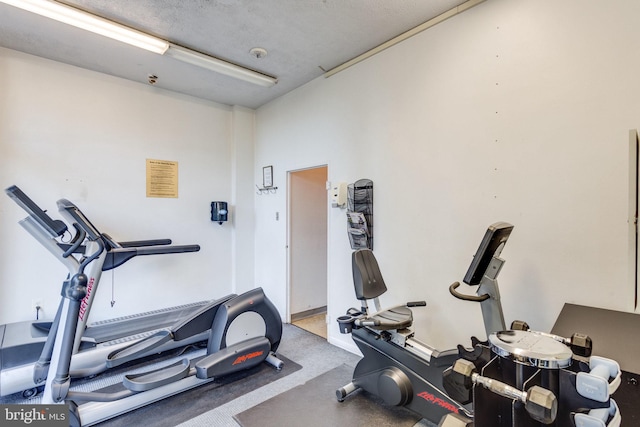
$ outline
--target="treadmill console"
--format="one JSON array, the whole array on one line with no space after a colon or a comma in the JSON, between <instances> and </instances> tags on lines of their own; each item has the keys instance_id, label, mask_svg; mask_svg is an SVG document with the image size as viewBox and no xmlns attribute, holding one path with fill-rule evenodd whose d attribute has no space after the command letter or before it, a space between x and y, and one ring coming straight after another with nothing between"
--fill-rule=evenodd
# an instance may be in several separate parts
<instances>
[{"instance_id":1,"label":"treadmill console","mask_svg":"<svg viewBox=\"0 0 640 427\"><path fill-rule=\"evenodd\" d=\"M17 186L13 185L5 190L6 194L10 197L21 207L48 233L54 238L61 236L67 231L67 227L65 223L59 220L54 220L21 190Z\"/></svg>"}]
</instances>

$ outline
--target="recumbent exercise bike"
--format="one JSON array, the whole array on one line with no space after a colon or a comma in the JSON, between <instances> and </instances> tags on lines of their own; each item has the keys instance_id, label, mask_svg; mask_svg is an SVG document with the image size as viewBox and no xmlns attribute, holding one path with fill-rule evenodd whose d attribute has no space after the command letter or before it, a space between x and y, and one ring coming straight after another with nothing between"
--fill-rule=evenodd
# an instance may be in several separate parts
<instances>
[{"instance_id":1,"label":"recumbent exercise bike","mask_svg":"<svg viewBox=\"0 0 640 427\"><path fill-rule=\"evenodd\" d=\"M493 344L472 338L473 352L459 346L457 350L439 351L416 339L410 327L412 323L411 307L427 305L422 301L412 302L381 311L378 297L387 291L374 254L366 248L352 253L354 285L357 299L363 301L361 310L351 308L338 321L341 333L350 333L364 356L355 368L352 381L336 391L337 399L341 401L360 388L379 396L389 405L403 406L432 422L448 427L468 426L485 427L554 424L558 415L558 400L555 393L547 389L554 380L534 384L530 382L512 385L497 379L508 380L510 375L496 375L492 378L480 375L478 371L484 374L484 365L495 359L489 356L499 350L503 341L512 344L500 352L504 366L513 365L510 370L520 372L519 378L531 374L518 367L519 360L508 359L508 350L520 354L519 344L529 346L529 356L538 355L537 346L560 345L555 350L563 354L565 361L554 365L568 367L567 354L573 355L572 350L590 356L591 341L578 334L568 339L527 331L518 331L518 340L514 342L505 326L496 278L504 262L499 256L513 228L509 223L495 223L489 227L464 279L465 283L478 286L477 297L457 293L458 282L450 285L450 292L457 298L480 303L487 335ZM582 378L585 384L598 382L600 389L606 384L607 392L600 391L600 402L566 391L571 387L564 387L563 391L572 397L560 399L563 421L566 414L575 422L576 412L581 412L577 422L605 418L614 427L619 416L615 403L609 396L615 388L615 362L605 359L593 373L583 372ZM377 311L372 313L368 308L367 299L373 299ZM479 406L488 408L481 417L473 416ZM614 379L610 384L604 366L610 366ZM540 356L540 365L545 365L545 357L555 360L556 354ZM510 404L522 409L512 418ZM594 427L599 424L573 424L579 427ZM557 373L551 369L546 377L558 377ZM485 405L483 399L494 402L494 406ZM508 402L497 409L495 402ZM567 374L568 382L577 377ZM594 412L586 409L601 408ZM583 384L582 391L590 387ZM520 390L526 385L527 391Z\"/></svg>"}]
</instances>

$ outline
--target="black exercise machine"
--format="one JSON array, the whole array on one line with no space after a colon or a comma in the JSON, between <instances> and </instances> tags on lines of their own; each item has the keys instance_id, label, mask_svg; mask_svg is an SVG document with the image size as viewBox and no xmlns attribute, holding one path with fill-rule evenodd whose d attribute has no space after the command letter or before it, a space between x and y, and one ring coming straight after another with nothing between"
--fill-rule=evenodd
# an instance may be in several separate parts
<instances>
[{"instance_id":1,"label":"black exercise machine","mask_svg":"<svg viewBox=\"0 0 640 427\"><path fill-rule=\"evenodd\" d=\"M404 406L422 417L443 427L477 426L481 427L553 425L557 426L600 427L596 420L603 420L611 427L619 425L620 415L610 395L616 386L616 362L591 356L592 365L575 363L572 371L568 369L573 359L572 349L585 357L590 356L591 342L587 337L576 334L570 339L524 330L506 330L496 278L504 262L499 256L513 228L509 223L496 223L489 227L464 279L465 284L478 285L477 297L458 293L459 282L450 285L450 291L455 297L480 303L488 339L485 343L472 337L472 351L458 345L458 350L438 351L415 339L411 330L412 314L409 307L424 306L422 300L382 311L377 300L386 288L373 253L368 250L359 250L352 254L354 285L357 298L364 302L361 311L353 308L338 319L342 333L350 333L364 356L355 368L352 381L336 391L337 399L342 402L349 394L361 389L381 397L389 405ZM369 312L366 299L374 299L377 312ZM526 324L519 322L514 328L527 329ZM561 390L556 386L560 379L565 383ZM599 400L595 400L591 392L597 394Z\"/></svg>"},{"instance_id":2,"label":"black exercise machine","mask_svg":"<svg viewBox=\"0 0 640 427\"><path fill-rule=\"evenodd\" d=\"M17 186L11 186L5 190L6 194L29 214L19 224L69 270L76 270L82 259L89 256L85 239L87 235L100 240L104 247L104 252L89 263L85 269L88 278L87 295L81 302L70 374L73 378L91 376L117 366L173 349L181 349L194 344L205 345L218 301L204 301L111 319L89 324L90 312L99 287L102 272L113 269L138 256L195 252L200 250L199 245L171 245L171 239L162 239L127 242L117 242L97 229L77 206L67 200L62 199L57 203L60 213L69 223L53 219ZM52 351L54 334L49 331L57 328L59 314L56 319L16 322L0 326L0 397L23 391L23 397L31 397L43 388ZM86 229L79 227L77 223L82 223Z\"/></svg>"},{"instance_id":3,"label":"black exercise machine","mask_svg":"<svg viewBox=\"0 0 640 427\"><path fill-rule=\"evenodd\" d=\"M206 355L192 359L185 358L178 362L149 372L125 375L119 389L89 392L70 391L72 361L83 351L75 352L76 343L82 343L82 320L88 316L87 298L96 275L102 271L107 259L114 264L127 259L127 248L111 247L111 240L97 230L74 204L64 199L57 202L61 214L71 222L76 232L69 245L60 244L56 239L66 232L66 224L52 219L16 187L6 190L30 214L21 223L35 238L62 261L69 271L61 292L62 300L40 356L40 362L30 367L39 378L36 385L45 380L42 404L68 404L70 408L70 426L88 426L212 381L235 372L248 369L265 361L280 370L284 363L275 356L281 338L282 325L279 313L260 288L238 295L230 295L199 308L194 315L180 321L172 327L156 331L129 345L112 352L108 359L115 366L159 349L171 341L180 342L182 337L205 332L208 338ZM80 251L82 256L74 257L76 251ZM237 324L243 329L239 335ZM252 331L247 325L256 326ZM119 258L118 253L126 255Z\"/></svg>"},{"instance_id":4,"label":"black exercise machine","mask_svg":"<svg viewBox=\"0 0 640 427\"><path fill-rule=\"evenodd\" d=\"M445 394L442 384L442 375L444 370L452 365L459 357L457 349L440 351L416 339L410 327L413 320L410 307L425 306L425 301L412 302L381 311L379 298L387 289L373 252L367 248L352 253L353 276L356 298L362 302L362 308L358 310L354 308L349 309L346 315L338 318L341 333L351 333L354 341L363 355L354 372L352 381L336 391L338 400L342 401L350 394L359 389L363 389L382 398L389 405L404 406L435 423L451 412L471 415L470 409ZM509 223L497 223L490 226L464 279L465 283L478 287L476 297L457 293L458 282L451 285L450 290L457 298L480 303L487 335L505 329L497 281L497 277L504 262L499 256L513 228ZM367 304L368 299L373 299L377 311L372 312Z\"/></svg>"}]
</instances>

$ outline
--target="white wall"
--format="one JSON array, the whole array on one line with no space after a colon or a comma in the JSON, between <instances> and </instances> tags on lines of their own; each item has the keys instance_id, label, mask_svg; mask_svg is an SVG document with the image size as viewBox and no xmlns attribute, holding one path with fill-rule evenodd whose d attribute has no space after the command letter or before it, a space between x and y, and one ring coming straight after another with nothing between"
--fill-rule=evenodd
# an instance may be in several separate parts
<instances>
[{"instance_id":1,"label":"white wall","mask_svg":"<svg viewBox=\"0 0 640 427\"><path fill-rule=\"evenodd\" d=\"M383 301L386 305L423 298L429 303L425 310L415 310L417 337L442 348L449 348L473 335L484 336L479 306L456 300L447 293L450 282L461 280L487 226L496 221L509 221L516 227L502 255L506 262L499 279L507 322L520 317L536 328L549 331L565 301L619 310L633 310L633 290L628 273L628 129L640 127L640 41L637 28L640 4L633 0L609 2L570 0L511 1L490 0L328 79L320 78L259 109L256 118L256 177L263 165L273 164L276 185L284 185L286 171L323 163L329 164L329 180L353 182L363 177L374 181L375 251L390 291ZM285 223L273 221L273 211L285 212L286 191L256 199L256 274L281 310L285 302ZM353 349L349 335L339 335L334 319L356 303L353 293L350 268L350 254L343 211L331 210L329 221L329 341Z\"/></svg>"},{"instance_id":2,"label":"white wall","mask_svg":"<svg viewBox=\"0 0 640 427\"><path fill-rule=\"evenodd\" d=\"M175 243L200 243L204 249L197 254L139 258L115 270L116 306L109 308L111 274L106 272L93 314L94 320L216 296L261 285L282 313L286 313L286 172L327 164L330 182L368 178L374 181L376 253L391 290L384 303L426 298L429 308L416 312L418 337L443 348L482 333L479 307L454 300L446 290L452 281L461 279L487 225L501 219L517 226L503 254L507 262L500 277L506 319L523 318L538 329L550 329L564 301L628 311L632 309L633 291L628 272L628 129L640 127L639 79L640 47L636 22L640 7L636 1L528 1L490 0L329 79L320 78L261 108L254 119L254 112L222 106L0 48L0 185L17 184L53 214L57 198L66 197L75 201L102 228L118 239L173 237ZM44 299L45 315L53 315L64 270L16 224L24 215L7 197L0 198L0 323L32 318L31 300ZM338 334L334 319L354 304L344 210L329 210L328 292L331 342L349 348L351 337ZM144 159L176 160L180 166L180 198L147 200L144 193ZM208 220L211 200L231 200L232 224L220 226ZM261 182L262 166L273 165L277 193L256 197L253 185Z\"/></svg>"},{"instance_id":3,"label":"white wall","mask_svg":"<svg viewBox=\"0 0 640 427\"><path fill-rule=\"evenodd\" d=\"M250 128L249 146L252 152L253 113L237 115L228 107L0 48L0 184L4 188L15 183L53 216L57 216L55 201L64 196L75 202L97 226L118 240L171 238L175 244L201 244L199 253L135 258L114 271L105 273L92 312L91 321L225 295L232 291L232 247L233 227L227 224L221 226L210 221L210 201L231 199L232 150L243 150L235 145L246 145L246 135L232 133L232 121L237 127L244 123ZM31 319L36 315L31 306L33 299L44 301L44 316L54 316L66 270L17 224L25 216L18 206L3 194L0 198L0 323ZM179 165L179 197L175 199L145 198L145 162L147 158L177 161ZM243 237L237 251L253 254L253 239L248 245ZM253 174L253 160L249 165L235 164L233 168ZM110 309L112 279L115 284L115 307ZM248 209L252 224L253 200L251 196ZM253 179L238 179L240 188ZM242 253L233 257L243 259Z\"/></svg>"},{"instance_id":4,"label":"white wall","mask_svg":"<svg viewBox=\"0 0 640 427\"><path fill-rule=\"evenodd\" d=\"M255 287L254 262L254 206L255 186L253 178L254 160L254 111L249 109L235 106L233 110L232 119L232 165L231 182L232 192L230 209L230 214L232 242L232 281L235 293L245 292Z\"/></svg>"}]
</instances>

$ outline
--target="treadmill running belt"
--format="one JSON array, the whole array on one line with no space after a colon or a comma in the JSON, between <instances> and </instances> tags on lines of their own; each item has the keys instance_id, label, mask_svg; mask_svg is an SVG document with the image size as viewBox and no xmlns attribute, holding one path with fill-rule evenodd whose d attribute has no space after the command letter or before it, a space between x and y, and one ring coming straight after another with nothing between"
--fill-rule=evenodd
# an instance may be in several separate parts
<instances>
[{"instance_id":1,"label":"treadmill running belt","mask_svg":"<svg viewBox=\"0 0 640 427\"><path fill-rule=\"evenodd\" d=\"M97 344L151 331L170 327L179 320L183 319L213 301L202 301L195 303L189 304L158 310L93 323L88 326L83 336L95 340Z\"/></svg>"}]
</instances>

